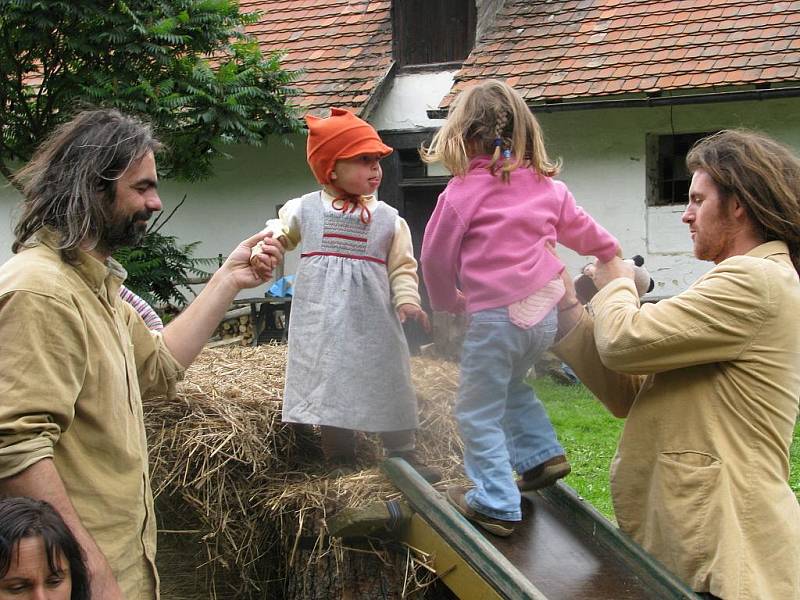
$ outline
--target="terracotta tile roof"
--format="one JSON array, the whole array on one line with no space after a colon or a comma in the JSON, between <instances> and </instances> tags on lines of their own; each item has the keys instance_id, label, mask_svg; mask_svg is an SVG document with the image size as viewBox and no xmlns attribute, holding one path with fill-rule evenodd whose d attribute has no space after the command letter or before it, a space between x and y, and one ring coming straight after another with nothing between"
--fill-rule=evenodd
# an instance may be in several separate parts
<instances>
[{"instance_id":1,"label":"terracotta tile roof","mask_svg":"<svg viewBox=\"0 0 800 600\"><path fill-rule=\"evenodd\" d=\"M304 71L293 85L301 92L294 102L307 111L317 113L324 112L332 105L353 109L358 115L387 75L392 65L392 29L390 17L391 0L260 0L240 0L240 9L245 13L261 11L259 22L248 27L247 31L258 39L264 52L286 51L282 64L286 69L303 69Z\"/></svg>"},{"instance_id":2,"label":"terracotta tile roof","mask_svg":"<svg viewBox=\"0 0 800 600\"><path fill-rule=\"evenodd\" d=\"M572 0L556 1L506 0L493 25L480 40L456 77L453 93L475 81L490 78L505 79L523 93L529 104L559 99L581 98L680 90L795 81L800 80L800 1L744 0ZM452 94L444 98L441 107L449 106Z\"/></svg>"}]
</instances>

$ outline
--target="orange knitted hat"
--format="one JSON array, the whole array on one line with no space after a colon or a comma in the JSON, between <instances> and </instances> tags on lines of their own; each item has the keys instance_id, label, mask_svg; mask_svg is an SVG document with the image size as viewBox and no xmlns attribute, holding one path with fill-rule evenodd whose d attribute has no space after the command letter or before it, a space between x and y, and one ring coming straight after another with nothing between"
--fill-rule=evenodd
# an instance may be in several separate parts
<instances>
[{"instance_id":1,"label":"orange knitted hat","mask_svg":"<svg viewBox=\"0 0 800 600\"><path fill-rule=\"evenodd\" d=\"M324 185L330 183L330 176L337 160L351 158L363 154L379 154L382 158L392 153L393 149L382 142L377 132L372 126L349 111L338 108L331 108L331 115L327 118L320 118L309 115L305 116L308 128L307 157L308 163L317 180Z\"/></svg>"}]
</instances>

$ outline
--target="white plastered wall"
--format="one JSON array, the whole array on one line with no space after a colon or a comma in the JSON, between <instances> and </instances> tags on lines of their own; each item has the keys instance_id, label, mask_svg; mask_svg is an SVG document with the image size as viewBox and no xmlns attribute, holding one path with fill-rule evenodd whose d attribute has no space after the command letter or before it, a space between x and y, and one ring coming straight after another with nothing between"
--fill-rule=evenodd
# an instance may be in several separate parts
<instances>
[{"instance_id":1,"label":"white plastered wall","mask_svg":"<svg viewBox=\"0 0 800 600\"><path fill-rule=\"evenodd\" d=\"M687 228L681 221L682 207L646 207L646 135L697 132L736 127L758 129L795 148L800 154L800 99L737 102L689 106L590 110L537 115L546 134L546 144L551 157L561 157L564 163L560 178L567 183L579 204L621 240L625 255L642 254L657 283L654 295L669 295L682 291L713 265L694 259ZM579 268L584 261L566 251L565 256L571 269Z\"/></svg>"},{"instance_id":2,"label":"white plastered wall","mask_svg":"<svg viewBox=\"0 0 800 600\"><path fill-rule=\"evenodd\" d=\"M454 83L453 76L456 71L444 71L440 72L399 74L395 77L380 104L369 118L370 122L378 131L411 129L423 127L439 127L443 121L428 118L427 110L437 108L442 98L448 93Z\"/></svg>"},{"instance_id":3,"label":"white plastered wall","mask_svg":"<svg viewBox=\"0 0 800 600\"><path fill-rule=\"evenodd\" d=\"M683 133L738 126L761 130L800 150L800 100L794 99L687 106L580 111L537 115L544 129L549 154L563 158L564 165L560 178L566 182L580 204L621 240L626 255L642 254L658 285L653 294L668 295L681 291L712 265L694 260L686 227L680 221L682 207L646 207L646 134L651 133ZM231 151L234 158L217 162L213 179L202 183L162 182L160 193L167 212L187 193L187 201L163 230L185 242L201 241L194 256L211 257L228 253L244 236L259 230L265 220L275 216L277 205L318 187L305 162L305 137L290 136L291 147L275 138L264 148L235 147ZM12 211L20 198L12 188L0 187L0 263L10 257ZM388 112L376 111L372 120L381 128L402 128L396 112L402 108L402 102ZM565 259L573 272L585 261L565 250ZM286 273L295 271L296 252L287 256ZM411 119L411 127L422 126L419 114Z\"/></svg>"}]
</instances>

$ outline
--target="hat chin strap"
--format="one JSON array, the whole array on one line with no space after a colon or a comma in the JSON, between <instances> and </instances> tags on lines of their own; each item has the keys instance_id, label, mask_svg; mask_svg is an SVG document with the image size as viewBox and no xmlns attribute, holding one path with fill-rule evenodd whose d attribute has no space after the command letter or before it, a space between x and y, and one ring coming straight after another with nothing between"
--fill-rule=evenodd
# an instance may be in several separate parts
<instances>
[{"instance_id":1,"label":"hat chin strap","mask_svg":"<svg viewBox=\"0 0 800 600\"><path fill-rule=\"evenodd\" d=\"M371 221L371 213L368 207L363 203L361 195L349 193L342 189L331 181L327 184L338 193L332 202L332 207L336 210L342 211L344 213L353 213L360 208L359 218L362 223L366 225Z\"/></svg>"}]
</instances>

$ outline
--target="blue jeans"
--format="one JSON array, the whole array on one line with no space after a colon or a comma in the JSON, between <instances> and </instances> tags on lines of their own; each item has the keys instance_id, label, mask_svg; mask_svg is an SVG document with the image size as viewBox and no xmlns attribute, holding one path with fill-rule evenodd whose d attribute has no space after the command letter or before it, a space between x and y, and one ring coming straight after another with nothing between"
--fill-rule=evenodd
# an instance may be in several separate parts
<instances>
[{"instance_id":1,"label":"blue jeans","mask_svg":"<svg viewBox=\"0 0 800 600\"><path fill-rule=\"evenodd\" d=\"M553 343L557 325L556 310L551 311L538 325L526 330L510 323L506 307L476 312L471 315L462 350L460 383L455 412L464 445L464 463L466 473L475 486L467 492L466 500L471 508L490 517L512 521L521 520L520 497L513 471L521 473L564 453L544 408L532 388L523 381L538 355Z\"/></svg>"}]
</instances>

